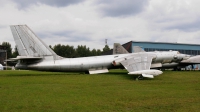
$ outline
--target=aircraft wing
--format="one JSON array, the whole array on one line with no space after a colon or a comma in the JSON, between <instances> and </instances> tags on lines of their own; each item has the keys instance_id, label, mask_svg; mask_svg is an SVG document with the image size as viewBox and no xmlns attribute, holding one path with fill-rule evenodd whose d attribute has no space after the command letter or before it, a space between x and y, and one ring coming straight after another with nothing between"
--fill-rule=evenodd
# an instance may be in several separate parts
<instances>
[{"instance_id":1,"label":"aircraft wing","mask_svg":"<svg viewBox=\"0 0 200 112\"><path fill-rule=\"evenodd\" d=\"M133 54L132 54L128 56L123 57L115 60L114 63L121 63L124 67L129 73L131 72L145 70L150 70L151 65L152 61L152 59L157 55L145 53L135 53Z\"/></svg>"},{"instance_id":2,"label":"aircraft wing","mask_svg":"<svg viewBox=\"0 0 200 112\"><path fill-rule=\"evenodd\" d=\"M143 52L139 53L135 53L128 56L127 56L117 59L113 61L113 65L122 64L127 71L130 72L127 74L134 75L141 75L142 77L153 78L158 75L162 74L163 72L159 70L150 70L151 65L153 58L156 58L156 55L155 54L151 54Z\"/></svg>"},{"instance_id":3,"label":"aircraft wing","mask_svg":"<svg viewBox=\"0 0 200 112\"><path fill-rule=\"evenodd\" d=\"M146 53L142 48L138 46L134 46L134 54L131 54L128 56L123 57L113 61L114 66L115 65L118 65L119 63L123 65L125 69L130 73L127 74L134 75L139 75L139 73L142 77L153 78L155 78L153 77L163 73L162 71L158 70L150 70L151 67L162 66L161 63L157 63L152 65L152 62L153 58L156 58L156 55L154 54ZM117 44L116 44L116 45L120 46Z\"/></svg>"},{"instance_id":4,"label":"aircraft wing","mask_svg":"<svg viewBox=\"0 0 200 112\"><path fill-rule=\"evenodd\" d=\"M189 57L191 58L184 60L179 63L184 64L200 64L200 55L196 55L198 56Z\"/></svg>"}]
</instances>

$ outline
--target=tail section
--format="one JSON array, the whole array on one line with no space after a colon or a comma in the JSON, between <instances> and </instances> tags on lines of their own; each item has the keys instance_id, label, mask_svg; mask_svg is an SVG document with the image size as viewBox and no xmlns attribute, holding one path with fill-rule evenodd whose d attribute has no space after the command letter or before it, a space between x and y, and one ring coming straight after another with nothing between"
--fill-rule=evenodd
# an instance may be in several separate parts
<instances>
[{"instance_id":1,"label":"tail section","mask_svg":"<svg viewBox=\"0 0 200 112\"><path fill-rule=\"evenodd\" d=\"M113 52L113 54L128 54L129 52L122 46L118 43L114 43Z\"/></svg>"},{"instance_id":2,"label":"tail section","mask_svg":"<svg viewBox=\"0 0 200 112\"><path fill-rule=\"evenodd\" d=\"M20 56L35 57L54 56L53 57L55 58L53 59L58 59L59 57L53 50L46 45L43 41L39 39L33 31L26 25L13 25L11 26L10 26L15 42L17 46L17 50L18 50Z\"/></svg>"}]
</instances>

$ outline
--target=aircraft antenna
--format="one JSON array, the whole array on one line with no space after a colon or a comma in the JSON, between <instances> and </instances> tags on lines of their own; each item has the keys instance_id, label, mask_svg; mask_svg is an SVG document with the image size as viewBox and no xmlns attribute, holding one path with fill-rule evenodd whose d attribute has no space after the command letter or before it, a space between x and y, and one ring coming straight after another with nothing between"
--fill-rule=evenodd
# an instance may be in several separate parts
<instances>
[{"instance_id":1,"label":"aircraft antenna","mask_svg":"<svg viewBox=\"0 0 200 112\"><path fill-rule=\"evenodd\" d=\"M105 39L105 45L107 45L107 39Z\"/></svg>"}]
</instances>

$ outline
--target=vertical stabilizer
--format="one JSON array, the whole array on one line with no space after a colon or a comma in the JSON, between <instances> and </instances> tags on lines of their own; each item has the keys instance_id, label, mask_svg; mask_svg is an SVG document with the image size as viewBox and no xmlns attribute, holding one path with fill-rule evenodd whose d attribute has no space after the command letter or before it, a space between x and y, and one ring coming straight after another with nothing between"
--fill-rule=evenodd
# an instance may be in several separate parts
<instances>
[{"instance_id":1,"label":"vertical stabilizer","mask_svg":"<svg viewBox=\"0 0 200 112\"><path fill-rule=\"evenodd\" d=\"M129 52L122 46L118 43L114 43L113 52L113 54L128 54Z\"/></svg>"},{"instance_id":2,"label":"vertical stabilizer","mask_svg":"<svg viewBox=\"0 0 200 112\"><path fill-rule=\"evenodd\" d=\"M41 40L37 37L33 31L26 25L11 25L10 27L16 44L17 48L18 51L20 56L26 56L37 57L52 56L55 58L53 59L58 59L59 55L58 57L55 52L50 48Z\"/></svg>"}]
</instances>

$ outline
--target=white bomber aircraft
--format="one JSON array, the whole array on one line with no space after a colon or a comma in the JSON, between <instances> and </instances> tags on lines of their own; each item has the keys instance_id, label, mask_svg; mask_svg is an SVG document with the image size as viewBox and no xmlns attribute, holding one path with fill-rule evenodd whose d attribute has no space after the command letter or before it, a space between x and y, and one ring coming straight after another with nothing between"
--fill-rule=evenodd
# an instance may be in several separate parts
<instances>
[{"instance_id":1,"label":"white bomber aircraft","mask_svg":"<svg viewBox=\"0 0 200 112\"><path fill-rule=\"evenodd\" d=\"M111 55L97 56L77 58L64 58L59 56L41 40L37 37L35 33L26 25L13 25L11 26L10 26L19 54L20 55L15 58L12 59L14 60L18 60L18 64L17 62L16 67L18 69L43 70L41 71L83 71L91 73L89 74L93 74L104 73L109 72L108 69L116 68L120 68L124 67L129 73L128 74L132 75L136 75L149 78L153 78L155 76L162 74L162 72L163 71L150 69L151 68L160 67L164 63L175 62L179 62L188 57L186 56L188 55L181 54L177 51L173 51L151 52L144 52L124 54L117 54Z\"/></svg>"}]
</instances>

